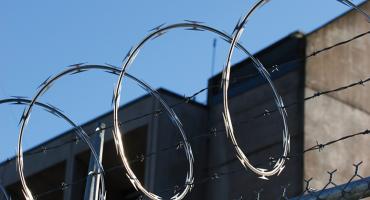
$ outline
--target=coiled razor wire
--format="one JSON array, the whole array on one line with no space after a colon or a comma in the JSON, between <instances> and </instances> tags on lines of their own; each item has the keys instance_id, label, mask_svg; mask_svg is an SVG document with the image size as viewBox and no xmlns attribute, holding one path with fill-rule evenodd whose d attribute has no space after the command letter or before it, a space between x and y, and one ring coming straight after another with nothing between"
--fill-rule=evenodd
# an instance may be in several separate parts
<instances>
[{"instance_id":1,"label":"coiled razor wire","mask_svg":"<svg viewBox=\"0 0 370 200\"><path fill-rule=\"evenodd\" d=\"M232 123L229 109L228 96L229 81L230 77L231 63L231 58L233 54L234 49L241 35L244 30L244 27L249 17L259 8L268 2L267 0L259 0L247 13L237 24L234 30L228 55L226 63L223 71L222 78L223 98L224 110L223 117L227 136L228 136L233 144L236 151L237 157L245 168L249 168L254 172L261 176L262 179L267 179L268 176L276 175L274 174L278 173L279 175L284 168L285 163L285 159L279 159L273 167L273 169L269 170L255 167L251 164L249 160L245 154L239 146L236 138L234 132L233 124ZM283 157L287 156L290 151L290 138L286 118L287 116L283 101L281 97L278 93L271 79L270 75L260 61L251 56L251 58L255 67L261 76L267 81L273 92L274 100L282 119L284 128L283 131Z\"/></svg>"},{"instance_id":2,"label":"coiled razor wire","mask_svg":"<svg viewBox=\"0 0 370 200\"><path fill-rule=\"evenodd\" d=\"M245 28L245 26L249 18L253 13L264 5L271 1L269 0L258 0L246 14L245 16L240 19L234 29L232 38L225 66L223 70L222 77L223 98L224 110L223 117L227 136L228 136L233 144L236 151L237 157L245 168L249 168L254 172L260 175L262 179L267 179L267 177L277 174L279 175L285 167L285 161L284 157L288 155L290 151L290 137L286 117L287 119L287 114L282 98L278 93L271 79L269 72L265 68L260 61L256 59L252 56L250 57L259 73L268 83L272 89L275 102L278 111L282 119L284 128L283 129L283 154L282 158L278 159L272 169L268 171L267 169L259 168L253 166L250 162L245 154L239 146L234 133L234 130L229 110L228 95L229 82L231 69L231 60L236 44L239 40ZM340 2L354 9L358 12L365 16L370 23L370 18L368 14L360 8L348 0L337 0Z\"/></svg>"},{"instance_id":3,"label":"coiled razor wire","mask_svg":"<svg viewBox=\"0 0 370 200\"><path fill-rule=\"evenodd\" d=\"M237 42L244 30L244 27L249 17L260 7L269 2L269 0L259 0L237 24L231 37L224 33L213 28L194 21L187 21L187 23L179 23L170 25L162 28L163 25L153 28L154 32L145 37L135 48L131 49L124 60L121 70L111 66L77 64L53 77L48 79L43 83L41 88L36 94L33 99L28 102L28 106L24 111L21 117L17 153L17 164L23 189L23 193L26 199L34 199L31 192L28 187L23 172L23 156L22 141L24 130L29 120L33 105L37 104L36 100L46 92L51 87L52 83L66 75L79 73L94 69L106 70L107 72L115 74L119 76L113 95L113 109L114 127L113 136L117 151L127 172L127 176L134 187L142 192L151 199L162 199L162 197L150 192L145 189L132 170L126 157L122 140L122 133L119 128L118 109L120 101L121 89L122 81L125 75L132 79L158 100L165 109L170 118L172 123L178 128L183 140L183 146L189 165L189 170L186 175L185 188L171 197L171 199L178 200L184 198L193 186L194 181L193 172L193 165L194 159L190 144L182 127L181 122L175 113L154 89L144 82L126 73L127 68L132 64L143 45L151 39L155 39L173 29L184 28L188 30L201 31L209 31L217 34L231 44L226 63L223 72L223 77L221 85L223 89L223 99L224 109L223 116L227 135L234 145L238 158L245 168L249 168L266 180L268 176L270 176L281 173L284 168L285 163L285 159L279 159L274 166L272 170L257 168L253 166L238 145L234 132L228 105L228 93L231 62L231 58L235 47L242 49L252 60L254 65L258 72L269 84L273 92L275 103L280 114L284 125L283 134L283 146L284 150L283 157L287 157L290 151L290 138L286 120L286 113L284 104L273 83L268 72L260 61L254 57L244 48ZM101 164L98 160L96 153L89 142L88 137L81 128L76 128L78 136L82 138L89 146L95 159L99 166L99 173L105 173ZM369 22L370 16L348 0L337 0L340 2L355 9L362 14L366 16ZM105 189L102 189L100 195L101 200L105 198Z\"/></svg>"},{"instance_id":4,"label":"coiled razor wire","mask_svg":"<svg viewBox=\"0 0 370 200\"><path fill-rule=\"evenodd\" d=\"M23 167L23 160L22 141L25 127L26 127L29 120L33 105L35 105L38 98L48 91L55 82L60 79L67 75L71 75L81 73L92 70L103 70L106 72L114 74L119 74L121 70L112 66L96 65L84 65L76 64L78 65L73 65L68 69L58 74L53 77L49 78L42 83L39 90L33 99L29 103L28 101L28 106L23 113L20 123L20 129L18 141L17 164L18 168L18 172L20 176L22 185L22 189L24 196L28 199L33 200L34 198L28 186L24 176ZM156 91L144 82L128 74L125 74L134 81L141 87L152 94L156 98L158 99L165 108L169 108L167 104ZM94 150L91 145L90 149L94 155L95 160L99 165L99 169L98 173L104 174L104 170L100 162L98 161L95 150ZM189 180L188 186L193 182L193 171L192 167L189 173L188 172L187 180ZM78 128L79 136L83 139L87 141L89 140L86 134L83 134L82 129ZM175 121L180 122L173 110L168 109L173 112L171 113L172 120L177 120ZM105 187L100 190L100 198L103 199L105 198ZM185 148L190 148L190 144L185 139L184 144ZM188 162L192 165L194 160L190 149L191 158ZM90 147L91 143L87 142ZM130 180L132 183L133 181L131 178Z\"/></svg>"},{"instance_id":5,"label":"coiled razor wire","mask_svg":"<svg viewBox=\"0 0 370 200\"><path fill-rule=\"evenodd\" d=\"M43 82L40 86L40 89L28 104L23 113L20 122L20 127L17 148L17 162L18 172L21 180L22 190L24 195L27 200L33 200L34 198L31 191L28 186L24 174L24 169L23 152L22 145L24 130L28 123L33 106L36 104L37 99L49 90L54 82L58 80L64 76L68 74L73 74L80 73L87 70L81 69L78 64L77 66L71 66L71 68L64 71L60 73L53 77L50 77ZM81 128L77 127L75 130L80 138L88 145L91 151L96 163L98 166L98 173L104 173L103 167L100 162L97 155L95 150L92 145L86 133ZM103 178L101 178L102 184L99 196L100 196L101 200L105 195L105 186Z\"/></svg>"},{"instance_id":6,"label":"coiled razor wire","mask_svg":"<svg viewBox=\"0 0 370 200\"><path fill-rule=\"evenodd\" d=\"M132 64L141 49L148 41L153 40L167 33L171 30L183 28L187 30L202 31L209 31L217 34L227 41L232 42L232 38L225 33L216 29L199 23L194 21L186 21L188 22L174 24L163 27L161 25L153 29L154 31L143 39L137 46L129 51L124 61L117 85L114 94L113 106L114 108L113 114L114 120L114 139L116 147L121 157L121 159L127 171L127 175L136 189L138 189L151 199L161 199L163 198L148 191L136 177L130 166L127 158L124 149L121 137L122 134L119 128L119 124L118 111L121 87L121 83L128 67ZM180 121L177 117L174 111L163 102L161 102L170 116L173 122L178 128L184 141L184 147L189 163L189 172L187 173L185 187L182 191L177 193L170 198L176 200L184 198L187 193L191 190L193 183L193 157L190 144L188 142ZM261 75L268 79L267 73L261 62L239 44L234 42L234 46L238 47L255 61L255 65ZM153 90L152 94L155 96L159 94ZM271 79L269 83L273 86ZM285 145L289 147L289 142ZM280 97L281 105L282 101Z\"/></svg>"},{"instance_id":7,"label":"coiled razor wire","mask_svg":"<svg viewBox=\"0 0 370 200\"><path fill-rule=\"evenodd\" d=\"M88 144L89 149L94 152L94 149L89 139L88 140L88 136L82 128L75 123L69 118L64 114L63 115L62 111L55 107L49 104L45 104L40 102L35 101L35 103L34 104L41 107L48 112L64 120L68 123L73 127L75 132L79 138L81 138L84 142ZM27 105L31 103L32 101L23 97L13 97L15 98L1 99L0 100L0 104L5 104L9 103L17 105ZM100 191L105 194L105 186L104 177L100 176L100 181L102 182L101 186ZM94 159L98 159L94 154ZM26 189L23 189L23 191L27 191L27 187Z\"/></svg>"}]
</instances>

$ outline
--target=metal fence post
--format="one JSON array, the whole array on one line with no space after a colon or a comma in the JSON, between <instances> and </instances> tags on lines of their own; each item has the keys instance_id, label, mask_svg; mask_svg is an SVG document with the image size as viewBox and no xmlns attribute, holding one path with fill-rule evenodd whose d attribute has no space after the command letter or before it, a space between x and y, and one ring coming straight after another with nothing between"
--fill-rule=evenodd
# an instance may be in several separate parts
<instances>
[{"instance_id":1,"label":"metal fence post","mask_svg":"<svg viewBox=\"0 0 370 200\"><path fill-rule=\"evenodd\" d=\"M98 166L95 162L93 155L90 156L89 167L88 172L89 174L94 173L87 178L84 196L84 200L98 200L99 194L100 178L101 174L98 174ZM92 138L91 137L92 143L96 152L99 157L99 162L102 162L102 160L104 141L105 127L106 127L104 123L100 123L96 129L96 132L100 132L98 134L94 134Z\"/></svg>"},{"instance_id":2,"label":"metal fence post","mask_svg":"<svg viewBox=\"0 0 370 200\"><path fill-rule=\"evenodd\" d=\"M6 200L11 200L11 198L8 194L5 188L6 187L3 187L0 183L0 191L2 191L2 193L4 196Z\"/></svg>"}]
</instances>

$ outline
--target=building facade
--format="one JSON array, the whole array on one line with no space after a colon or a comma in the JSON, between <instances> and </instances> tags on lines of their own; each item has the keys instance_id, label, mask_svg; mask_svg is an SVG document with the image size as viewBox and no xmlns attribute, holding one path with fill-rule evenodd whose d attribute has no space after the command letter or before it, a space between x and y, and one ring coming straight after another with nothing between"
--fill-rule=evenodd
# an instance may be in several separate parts
<instances>
[{"instance_id":1,"label":"building facade","mask_svg":"<svg viewBox=\"0 0 370 200\"><path fill-rule=\"evenodd\" d=\"M324 143L349 134L369 129L370 119L370 108L368 99L370 87L354 87L347 90L325 94L318 93L350 84L370 77L370 39L368 35L308 58L312 53L370 30L370 25L361 15L354 11L350 11L309 34L295 32L273 44L255 55L271 73L273 81L287 108L289 130L291 137L291 156L283 172L267 181L257 176L248 169L244 169L235 155L234 147L226 136L222 114L223 110L222 91L219 87L222 79L221 74L210 77L208 85L208 98L206 106L164 89L157 90L170 105L178 104L174 109L181 121L192 146L195 160L195 186L185 199L210 199L214 200L237 199L255 199L258 193L262 199L278 199L286 187L287 197L297 197L304 189L304 179L313 178L311 187L321 189L328 181L327 171L337 170L335 178L335 184L346 183L353 174L352 164L363 161L360 174L365 177L370 176L370 159L367 152L370 142L368 137L357 137L349 141L339 142L321 150L304 153L303 151L319 143ZM187 161L181 145L181 139L176 128L166 114L156 111L163 109L158 101L148 94L120 108L120 119L126 120L121 127L126 150L134 170L138 177L150 191L169 197L183 187L187 169ZM282 132L283 128L281 117L277 114L271 89L255 69L249 58L232 67L229 95L230 110L233 120L236 136L242 149L254 165L263 168L271 168L274 164L274 159L281 157L283 149ZM26 152L25 161L25 175L34 194L38 194L38 199L83 199L90 156L87 145L76 139L75 132L71 130ZM107 129L104 136L103 165L106 171L104 175L107 189L107 199L137 199L141 196L130 183L118 158L113 141L111 129ZM13 199L23 199L14 159L3 162L0 166L2 184ZM98 123L104 123L109 127L113 126L111 111L81 126L88 133L94 133ZM370 14L370 1L360 6ZM315 94L321 97L305 101L304 98ZM43 148L52 149L46 153L39 153ZM67 184L74 183L65 188L61 183ZM0 199L6 198L0 195Z\"/></svg>"}]
</instances>

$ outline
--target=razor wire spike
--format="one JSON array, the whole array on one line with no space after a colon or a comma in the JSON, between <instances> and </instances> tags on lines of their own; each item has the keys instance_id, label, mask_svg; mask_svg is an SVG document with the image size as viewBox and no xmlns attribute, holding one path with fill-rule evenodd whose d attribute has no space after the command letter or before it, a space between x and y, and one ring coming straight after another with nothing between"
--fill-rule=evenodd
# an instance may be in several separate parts
<instances>
[{"instance_id":1,"label":"razor wire spike","mask_svg":"<svg viewBox=\"0 0 370 200\"><path fill-rule=\"evenodd\" d=\"M272 68L273 70L270 72L278 72L279 70L278 66L279 67L278 65L273 65Z\"/></svg>"},{"instance_id":2,"label":"razor wire spike","mask_svg":"<svg viewBox=\"0 0 370 200\"><path fill-rule=\"evenodd\" d=\"M232 200L243 200L243 195L239 195L241 196L235 199Z\"/></svg>"},{"instance_id":3,"label":"razor wire spike","mask_svg":"<svg viewBox=\"0 0 370 200\"><path fill-rule=\"evenodd\" d=\"M119 73L115 71L107 70L106 71L106 72L114 75L119 75Z\"/></svg>"},{"instance_id":4,"label":"razor wire spike","mask_svg":"<svg viewBox=\"0 0 370 200\"><path fill-rule=\"evenodd\" d=\"M161 109L157 109L154 113L154 116L157 117L163 112Z\"/></svg>"},{"instance_id":5,"label":"razor wire spike","mask_svg":"<svg viewBox=\"0 0 370 200\"><path fill-rule=\"evenodd\" d=\"M44 154L48 151L48 148L44 146L43 147L42 145L41 150Z\"/></svg>"},{"instance_id":6,"label":"razor wire spike","mask_svg":"<svg viewBox=\"0 0 370 200\"><path fill-rule=\"evenodd\" d=\"M261 193L263 192L263 188L262 187L259 191L255 191L256 195L257 195L256 200L260 200Z\"/></svg>"},{"instance_id":7,"label":"razor wire spike","mask_svg":"<svg viewBox=\"0 0 370 200\"><path fill-rule=\"evenodd\" d=\"M325 146L323 144L319 144L319 143L316 139L316 146L319 151L320 152Z\"/></svg>"},{"instance_id":8,"label":"razor wire spike","mask_svg":"<svg viewBox=\"0 0 370 200\"><path fill-rule=\"evenodd\" d=\"M37 88L38 89L45 85L50 79L52 77L50 76L42 82Z\"/></svg>"},{"instance_id":9,"label":"razor wire spike","mask_svg":"<svg viewBox=\"0 0 370 200\"><path fill-rule=\"evenodd\" d=\"M204 22L197 21L193 20L185 20L183 21L188 22L194 24L203 24Z\"/></svg>"},{"instance_id":10,"label":"razor wire spike","mask_svg":"<svg viewBox=\"0 0 370 200\"><path fill-rule=\"evenodd\" d=\"M44 108L44 110L55 116L59 118L61 118L61 116L54 110L50 110L46 108Z\"/></svg>"},{"instance_id":11,"label":"razor wire spike","mask_svg":"<svg viewBox=\"0 0 370 200\"><path fill-rule=\"evenodd\" d=\"M280 168L278 173L277 174L278 177L285 168L285 166L284 166Z\"/></svg>"},{"instance_id":12,"label":"razor wire spike","mask_svg":"<svg viewBox=\"0 0 370 200\"><path fill-rule=\"evenodd\" d=\"M183 125L181 121L176 114L173 118L170 119L173 121L174 121L174 123L178 122L178 125L182 127L183 127ZM174 114L174 112L173 108L170 108L170 109Z\"/></svg>"},{"instance_id":13,"label":"razor wire spike","mask_svg":"<svg viewBox=\"0 0 370 200\"><path fill-rule=\"evenodd\" d=\"M75 144L78 144L79 142L79 137L75 135L75 139L74 140Z\"/></svg>"},{"instance_id":14,"label":"razor wire spike","mask_svg":"<svg viewBox=\"0 0 370 200\"><path fill-rule=\"evenodd\" d=\"M92 170L90 172L89 170L88 176L96 176L97 175L96 171Z\"/></svg>"},{"instance_id":15,"label":"razor wire spike","mask_svg":"<svg viewBox=\"0 0 370 200\"><path fill-rule=\"evenodd\" d=\"M129 179L131 183L134 187L136 191L139 191L136 185L135 179L137 178L132 178L127 172L126 174L127 178Z\"/></svg>"},{"instance_id":16,"label":"razor wire spike","mask_svg":"<svg viewBox=\"0 0 370 200\"><path fill-rule=\"evenodd\" d=\"M157 31L163 27L166 23L163 23L149 30L148 32Z\"/></svg>"},{"instance_id":17,"label":"razor wire spike","mask_svg":"<svg viewBox=\"0 0 370 200\"><path fill-rule=\"evenodd\" d=\"M81 67L83 65L87 64L87 62L80 62L82 63L78 63L67 66L68 67L72 68L75 67Z\"/></svg>"},{"instance_id":18,"label":"razor wire spike","mask_svg":"<svg viewBox=\"0 0 370 200\"><path fill-rule=\"evenodd\" d=\"M145 158L144 154L139 154L141 155L137 155L137 160L139 160L139 162L144 162Z\"/></svg>"},{"instance_id":19,"label":"razor wire spike","mask_svg":"<svg viewBox=\"0 0 370 200\"><path fill-rule=\"evenodd\" d=\"M236 155L237 158L243 166L244 167L246 168L247 166L243 159L237 154Z\"/></svg>"},{"instance_id":20,"label":"razor wire spike","mask_svg":"<svg viewBox=\"0 0 370 200\"><path fill-rule=\"evenodd\" d=\"M140 51L140 49L135 49L136 51L135 50L131 56L132 58L130 61L131 64L133 61L137 56Z\"/></svg>"},{"instance_id":21,"label":"razor wire spike","mask_svg":"<svg viewBox=\"0 0 370 200\"><path fill-rule=\"evenodd\" d=\"M217 128L211 128L210 132L213 136L217 136Z\"/></svg>"},{"instance_id":22,"label":"razor wire spike","mask_svg":"<svg viewBox=\"0 0 370 200\"><path fill-rule=\"evenodd\" d=\"M150 39L152 40L157 39L159 37L167 33L166 31L158 31L155 36Z\"/></svg>"},{"instance_id":23,"label":"razor wire spike","mask_svg":"<svg viewBox=\"0 0 370 200\"><path fill-rule=\"evenodd\" d=\"M219 179L220 178L218 174L219 173L214 173L211 177L212 180Z\"/></svg>"},{"instance_id":24,"label":"razor wire spike","mask_svg":"<svg viewBox=\"0 0 370 200\"><path fill-rule=\"evenodd\" d=\"M53 109L51 110L55 110L61 113L62 113L64 112L60 109L49 103L46 103L46 105L50 107L51 108Z\"/></svg>"},{"instance_id":25,"label":"razor wire spike","mask_svg":"<svg viewBox=\"0 0 370 200\"><path fill-rule=\"evenodd\" d=\"M234 35L235 32L239 31L239 30L241 27L241 23L242 17L240 17L236 25L233 30L232 34Z\"/></svg>"},{"instance_id":26,"label":"razor wire spike","mask_svg":"<svg viewBox=\"0 0 370 200\"><path fill-rule=\"evenodd\" d=\"M314 93L314 97L317 97L321 95L322 94L319 90L318 92Z\"/></svg>"},{"instance_id":27,"label":"razor wire spike","mask_svg":"<svg viewBox=\"0 0 370 200\"><path fill-rule=\"evenodd\" d=\"M171 196L171 200L177 199L179 196L179 194L177 192L172 198Z\"/></svg>"},{"instance_id":28,"label":"razor wire spike","mask_svg":"<svg viewBox=\"0 0 370 200\"><path fill-rule=\"evenodd\" d=\"M288 146L288 150L290 151L290 147L291 143L290 136L287 136L287 138L284 137L283 144L286 144ZM284 156L283 154L283 158L286 160L289 160L290 156L289 158L289 155Z\"/></svg>"},{"instance_id":29,"label":"razor wire spike","mask_svg":"<svg viewBox=\"0 0 370 200\"><path fill-rule=\"evenodd\" d=\"M111 102L113 106L114 100L115 102L118 98L118 94L117 94L115 89L113 89L113 91L112 102Z\"/></svg>"},{"instance_id":30,"label":"razor wire spike","mask_svg":"<svg viewBox=\"0 0 370 200\"><path fill-rule=\"evenodd\" d=\"M113 69L117 69L119 71L121 70L119 69L114 65L106 62L104 64L112 68L110 71L117 71Z\"/></svg>"},{"instance_id":31,"label":"razor wire spike","mask_svg":"<svg viewBox=\"0 0 370 200\"><path fill-rule=\"evenodd\" d=\"M23 96L11 96L12 98L19 99L27 99L27 97Z\"/></svg>"},{"instance_id":32,"label":"razor wire spike","mask_svg":"<svg viewBox=\"0 0 370 200\"><path fill-rule=\"evenodd\" d=\"M193 26L190 28L185 28L185 30L196 31L204 31L204 30L197 27L197 26Z\"/></svg>"},{"instance_id":33,"label":"razor wire spike","mask_svg":"<svg viewBox=\"0 0 370 200\"><path fill-rule=\"evenodd\" d=\"M114 75L119 75L120 69L119 69L115 66L111 64L107 63L104 64L108 66L112 68L108 70L105 70L106 72Z\"/></svg>"},{"instance_id":34,"label":"razor wire spike","mask_svg":"<svg viewBox=\"0 0 370 200\"><path fill-rule=\"evenodd\" d=\"M64 183L66 182L61 182L61 187L62 191L68 188L68 184Z\"/></svg>"},{"instance_id":35,"label":"razor wire spike","mask_svg":"<svg viewBox=\"0 0 370 200\"><path fill-rule=\"evenodd\" d=\"M21 121L25 121L26 115L26 108L24 108L22 115L19 121L18 126L23 122Z\"/></svg>"},{"instance_id":36,"label":"razor wire spike","mask_svg":"<svg viewBox=\"0 0 370 200\"><path fill-rule=\"evenodd\" d=\"M191 181L187 181L186 180L185 185L189 185L190 186L190 190L192 190L194 187L194 180L192 179Z\"/></svg>"},{"instance_id":37,"label":"razor wire spike","mask_svg":"<svg viewBox=\"0 0 370 200\"><path fill-rule=\"evenodd\" d=\"M268 180L270 179L265 176L260 176L257 178L264 180Z\"/></svg>"},{"instance_id":38,"label":"razor wire spike","mask_svg":"<svg viewBox=\"0 0 370 200\"><path fill-rule=\"evenodd\" d=\"M270 115L271 112L267 109L265 109L264 112L263 116L264 115L265 116Z\"/></svg>"},{"instance_id":39,"label":"razor wire spike","mask_svg":"<svg viewBox=\"0 0 370 200\"><path fill-rule=\"evenodd\" d=\"M286 186L281 186L281 187L283 190L282 194L280 199L283 200L287 200L288 199L286 194L287 188L291 185L289 184Z\"/></svg>"},{"instance_id":40,"label":"razor wire spike","mask_svg":"<svg viewBox=\"0 0 370 200\"><path fill-rule=\"evenodd\" d=\"M182 149L184 147L184 143L181 141L177 144L176 149L177 150Z\"/></svg>"},{"instance_id":41,"label":"razor wire spike","mask_svg":"<svg viewBox=\"0 0 370 200\"><path fill-rule=\"evenodd\" d=\"M69 75L73 75L81 73L87 71L86 69L79 69L74 72ZM80 67L80 66L79 65L79 67Z\"/></svg>"},{"instance_id":42,"label":"razor wire spike","mask_svg":"<svg viewBox=\"0 0 370 200\"><path fill-rule=\"evenodd\" d=\"M10 104L17 105L26 105L26 102L23 102L19 100ZM49 111L47 109L44 110Z\"/></svg>"},{"instance_id":43,"label":"razor wire spike","mask_svg":"<svg viewBox=\"0 0 370 200\"><path fill-rule=\"evenodd\" d=\"M276 159L274 157L270 156L269 159L269 165L271 166L276 163Z\"/></svg>"},{"instance_id":44,"label":"razor wire spike","mask_svg":"<svg viewBox=\"0 0 370 200\"><path fill-rule=\"evenodd\" d=\"M180 187L177 185L174 186L173 194L176 194Z\"/></svg>"},{"instance_id":45,"label":"razor wire spike","mask_svg":"<svg viewBox=\"0 0 370 200\"><path fill-rule=\"evenodd\" d=\"M131 47L125 56L122 61L123 63L131 54L132 49L133 51L133 47Z\"/></svg>"}]
</instances>

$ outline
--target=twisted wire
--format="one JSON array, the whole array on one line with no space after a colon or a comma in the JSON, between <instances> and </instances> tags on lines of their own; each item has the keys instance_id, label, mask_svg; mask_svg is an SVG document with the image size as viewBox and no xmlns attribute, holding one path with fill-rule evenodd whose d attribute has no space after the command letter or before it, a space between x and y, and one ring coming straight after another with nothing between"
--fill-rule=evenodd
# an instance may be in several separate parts
<instances>
[{"instance_id":1,"label":"twisted wire","mask_svg":"<svg viewBox=\"0 0 370 200\"><path fill-rule=\"evenodd\" d=\"M230 47L228 53L226 63L223 72L222 76L223 100L224 110L223 114L224 124L226 129L226 133L228 137L234 146L236 152L236 156L244 167L251 169L255 173L261 176L261 178L265 179L269 176L272 176L276 174L280 174L284 168L285 160L283 159L278 160L271 170L256 167L252 165L247 157L241 148L240 148L234 133L234 130L229 109L228 96L229 81L230 77L231 67L231 58L237 43L243 31L247 21L252 14L259 8L268 2L267 0L258 0L246 14L245 16L241 18L234 29ZM275 87L272 81L268 72L260 61L252 56L250 56L251 60L252 60L255 67L261 76L267 81L269 85L272 90L275 104L280 114L283 124L283 155L286 156L290 153L290 139L288 127L286 119L286 112L283 101L281 97Z\"/></svg>"},{"instance_id":2,"label":"twisted wire","mask_svg":"<svg viewBox=\"0 0 370 200\"><path fill-rule=\"evenodd\" d=\"M141 47L150 39L154 39L164 34L171 29L190 27L191 30L200 30L197 22L190 21L188 24L181 23L168 26L164 28L158 27L156 31L143 39L141 43L130 51L123 64L122 69L119 73L119 77L113 97L114 119L114 130L113 134L117 149L124 164L128 177L134 186L141 191L147 196L152 199L162 199L162 198L146 190L137 179L130 167L123 148L122 135L119 128L120 124L118 117L118 108L120 96L122 79L126 75L126 68L133 62ZM260 7L269 1L266 0L260 0L252 8L237 25L234 30L232 38L229 38L231 44L226 64L223 73L223 80L222 85L224 97L223 99L224 105L224 112L223 114L227 135L231 140L236 150L238 158L245 168L249 168L254 172L260 175L264 178L271 176L282 171L285 163L285 159L279 159L271 171L264 169L256 168L250 164L246 156L239 147L233 132L233 127L231 122L231 118L228 107L228 98L227 96L229 84L230 68L230 62L234 48L238 46L238 41L243 31L248 18ZM68 73L73 74L89 70L91 68L84 69L79 65L71 67L76 69L76 71L71 70L67 70L50 79L48 79L41 85L42 87L36 94L34 98L29 102L21 117L17 151L17 164L23 189L23 193L26 199L33 199L32 194L27 185L23 172L23 155L22 142L24 130L29 120L33 105L37 104L36 100L46 92L50 88L52 83ZM171 199L182 199L191 190L191 186L194 180L193 173L193 155L191 149L190 143L187 139L180 120L177 117L175 113L160 96L158 92L154 91L151 87L144 82L136 79L140 86L146 90L157 99L165 109L170 117L172 122L177 126L184 141L183 146L185 150L186 156L189 162L189 171L186 177L185 186L183 191L175 194ZM269 73L259 61L247 52L251 58L260 75L264 77L272 89L274 95L275 103L280 114L284 125L283 136L283 145L284 151L283 156L286 157L290 150L290 141L288 129L286 123L286 111L282 99L277 92L269 76ZM96 160L97 158L96 153L89 143L87 136L81 129L77 128L78 134L89 146ZM369 16L350 1L346 0L339 1L355 9L359 12L366 16L369 21ZM103 168L98 161L100 173L104 173ZM322 93L318 93L320 96Z\"/></svg>"}]
</instances>

